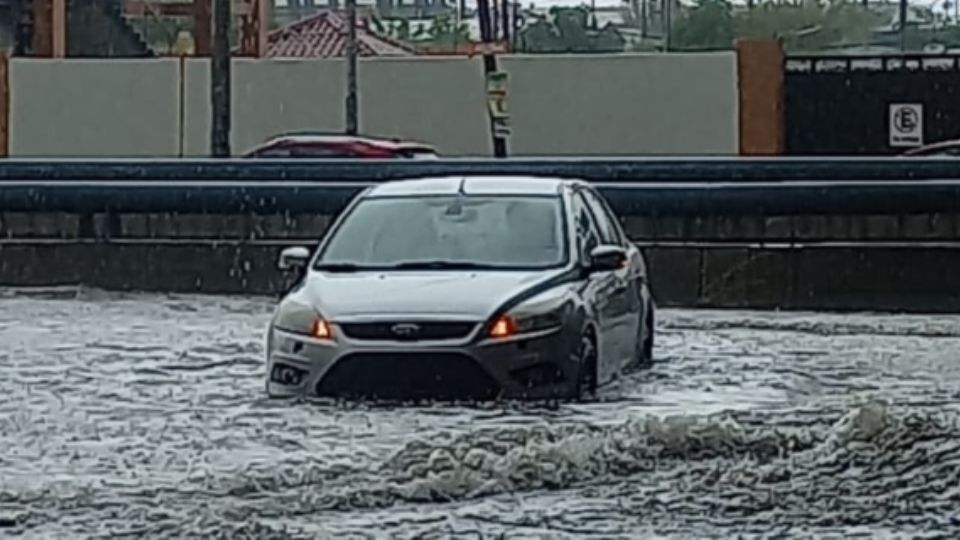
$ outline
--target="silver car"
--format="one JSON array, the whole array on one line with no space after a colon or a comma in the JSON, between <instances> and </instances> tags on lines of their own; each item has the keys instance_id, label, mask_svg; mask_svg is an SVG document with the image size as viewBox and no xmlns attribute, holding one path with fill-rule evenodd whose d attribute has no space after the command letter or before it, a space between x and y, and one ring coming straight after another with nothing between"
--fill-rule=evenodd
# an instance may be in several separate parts
<instances>
[{"instance_id":1,"label":"silver car","mask_svg":"<svg viewBox=\"0 0 960 540\"><path fill-rule=\"evenodd\" d=\"M414 398L469 399L582 397L627 369L652 362L654 309L643 255L629 240L603 198L588 184L577 180L512 177L445 177L391 182L371 187L356 196L331 225L312 256L306 247L289 247L280 254L279 268L300 273L296 284L279 304L268 329L266 391L271 396L314 395L353 398L396 399Z\"/></svg>"}]
</instances>

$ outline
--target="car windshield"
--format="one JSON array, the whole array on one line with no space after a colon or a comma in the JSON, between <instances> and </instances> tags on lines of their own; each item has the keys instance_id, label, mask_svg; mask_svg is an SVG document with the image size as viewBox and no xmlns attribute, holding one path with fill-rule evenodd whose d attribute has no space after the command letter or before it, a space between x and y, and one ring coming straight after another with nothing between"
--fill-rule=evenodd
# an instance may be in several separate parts
<instances>
[{"instance_id":1,"label":"car windshield","mask_svg":"<svg viewBox=\"0 0 960 540\"><path fill-rule=\"evenodd\" d=\"M565 262L566 252L560 199L556 197L512 196L411 197L371 198L360 201L344 219L326 245L317 262L318 268L351 270L359 268L436 269L450 268L531 269L557 266Z\"/></svg>"}]
</instances>

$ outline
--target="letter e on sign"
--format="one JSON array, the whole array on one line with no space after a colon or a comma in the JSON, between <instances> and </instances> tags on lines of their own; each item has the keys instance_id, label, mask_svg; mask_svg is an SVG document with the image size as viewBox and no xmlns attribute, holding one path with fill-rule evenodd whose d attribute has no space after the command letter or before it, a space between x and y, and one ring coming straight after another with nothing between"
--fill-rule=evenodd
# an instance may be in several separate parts
<instances>
[{"instance_id":1,"label":"letter e on sign","mask_svg":"<svg viewBox=\"0 0 960 540\"><path fill-rule=\"evenodd\" d=\"M907 104L889 104L889 147L914 147L923 145L923 106L919 103L913 103Z\"/></svg>"}]
</instances>

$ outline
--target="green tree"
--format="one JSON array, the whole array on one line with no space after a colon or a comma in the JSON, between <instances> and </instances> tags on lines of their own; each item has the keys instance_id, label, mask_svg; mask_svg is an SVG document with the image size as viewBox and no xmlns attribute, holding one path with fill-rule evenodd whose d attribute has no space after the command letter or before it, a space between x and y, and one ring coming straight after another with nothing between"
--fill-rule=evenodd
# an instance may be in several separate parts
<instances>
[{"instance_id":1,"label":"green tree","mask_svg":"<svg viewBox=\"0 0 960 540\"><path fill-rule=\"evenodd\" d=\"M712 50L732 48L737 38L769 38L780 39L787 51L814 51L826 48L854 44L864 44L870 41L872 29L884 22L883 15L865 8L858 3L836 3L824 4L811 0L800 4L788 4L768 2L757 5L751 9L734 7L728 0L698 0L697 4L673 24L672 48L680 50Z\"/></svg>"},{"instance_id":2,"label":"green tree","mask_svg":"<svg viewBox=\"0 0 960 540\"><path fill-rule=\"evenodd\" d=\"M405 19L392 20L387 23L375 19L375 27L378 32L385 33L395 39L406 42L414 42L420 45L433 46L443 46L447 47L470 42L469 31L466 23L457 24L449 15L443 14L435 17L429 24L418 23L412 28L409 20Z\"/></svg>"},{"instance_id":3,"label":"green tree","mask_svg":"<svg viewBox=\"0 0 960 540\"><path fill-rule=\"evenodd\" d=\"M724 0L698 0L697 4L683 17L674 25L671 37L671 46L676 49L695 50L710 50L731 48L734 41L734 32L735 26L731 4Z\"/></svg>"},{"instance_id":4,"label":"green tree","mask_svg":"<svg viewBox=\"0 0 960 540\"><path fill-rule=\"evenodd\" d=\"M454 46L470 42L468 25L465 23L456 24L455 20L449 15L442 14L434 18L430 27L427 32L430 42L435 45L442 46Z\"/></svg>"},{"instance_id":5,"label":"green tree","mask_svg":"<svg viewBox=\"0 0 960 540\"><path fill-rule=\"evenodd\" d=\"M555 7L550 10L549 17L541 19L527 26L519 35L520 49L531 53L572 53L623 52L625 43L623 38L613 27L607 27L600 31L595 29L588 10L582 7L572 8Z\"/></svg>"}]
</instances>

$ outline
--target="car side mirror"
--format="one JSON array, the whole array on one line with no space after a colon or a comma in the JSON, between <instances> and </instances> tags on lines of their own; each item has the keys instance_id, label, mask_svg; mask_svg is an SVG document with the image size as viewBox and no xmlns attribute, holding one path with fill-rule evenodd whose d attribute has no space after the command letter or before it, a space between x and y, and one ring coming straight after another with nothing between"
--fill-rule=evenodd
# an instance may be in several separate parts
<instances>
[{"instance_id":1,"label":"car side mirror","mask_svg":"<svg viewBox=\"0 0 960 540\"><path fill-rule=\"evenodd\" d=\"M620 246L612 245L600 245L593 249L590 254L589 268L590 272L602 272L619 270L625 267L628 262L628 255L626 250Z\"/></svg>"},{"instance_id":2,"label":"car side mirror","mask_svg":"<svg viewBox=\"0 0 960 540\"><path fill-rule=\"evenodd\" d=\"M278 262L278 268L283 271L298 270L306 267L310 257L310 252L308 248L299 246L285 248L281 252Z\"/></svg>"}]
</instances>

